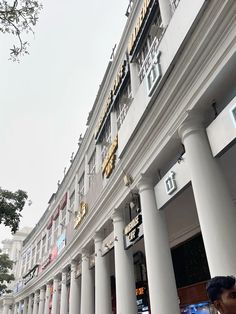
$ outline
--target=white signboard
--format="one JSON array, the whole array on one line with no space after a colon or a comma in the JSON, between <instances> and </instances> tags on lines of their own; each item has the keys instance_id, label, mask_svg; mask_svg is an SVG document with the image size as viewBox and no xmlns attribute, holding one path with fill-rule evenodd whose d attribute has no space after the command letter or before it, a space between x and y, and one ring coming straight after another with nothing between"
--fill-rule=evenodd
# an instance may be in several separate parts
<instances>
[{"instance_id":1,"label":"white signboard","mask_svg":"<svg viewBox=\"0 0 236 314\"><path fill-rule=\"evenodd\" d=\"M154 188L155 192L157 207L159 209L160 209L187 185L190 181L190 174L187 165L186 159L186 155L184 154L181 158L167 173L158 183Z\"/></svg>"}]
</instances>

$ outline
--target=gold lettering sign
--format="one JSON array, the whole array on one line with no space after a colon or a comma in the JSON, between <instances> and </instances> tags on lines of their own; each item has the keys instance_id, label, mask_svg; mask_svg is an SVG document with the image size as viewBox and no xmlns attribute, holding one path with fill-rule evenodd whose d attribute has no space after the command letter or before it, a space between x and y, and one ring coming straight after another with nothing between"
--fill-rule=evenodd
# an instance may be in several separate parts
<instances>
[{"instance_id":1,"label":"gold lettering sign","mask_svg":"<svg viewBox=\"0 0 236 314\"><path fill-rule=\"evenodd\" d=\"M133 229L135 230L134 228L141 224L142 222L142 216L140 215L138 215L126 226L124 231L125 235L129 234Z\"/></svg>"},{"instance_id":2,"label":"gold lettering sign","mask_svg":"<svg viewBox=\"0 0 236 314\"><path fill-rule=\"evenodd\" d=\"M136 289L136 294L137 296L142 295L144 295L144 287L141 287Z\"/></svg>"},{"instance_id":3,"label":"gold lettering sign","mask_svg":"<svg viewBox=\"0 0 236 314\"><path fill-rule=\"evenodd\" d=\"M145 17L148 10L149 5L151 1L152 0L144 0L144 2L137 20L129 42L128 47L129 54L131 54L131 52L134 46L135 41L138 35L140 30L143 23L143 21Z\"/></svg>"},{"instance_id":4,"label":"gold lettering sign","mask_svg":"<svg viewBox=\"0 0 236 314\"><path fill-rule=\"evenodd\" d=\"M113 101L113 97L116 95L119 88L122 82L123 77L125 76L127 63L125 59L123 63L121 66L118 71L114 81L112 85L112 89L111 89L105 102L105 104L102 110L102 112L98 122L98 124L95 131L95 139L97 135L104 120L104 119L108 113L108 112Z\"/></svg>"},{"instance_id":5,"label":"gold lettering sign","mask_svg":"<svg viewBox=\"0 0 236 314\"><path fill-rule=\"evenodd\" d=\"M116 137L109 148L103 163L102 166L102 172L106 177L107 178L109 177L111 173L114 168L115 162L115 153L118 147L118 134Z\"/></svg>"},{"instance_id":6,"label":"gold lettering sign","mask_svg":"<svg viewBox=\"0 0 236 314\"><path fill-rule=\"evenodd\" d=\"M88 211L88 204L82 201L80 204L80 209L76 217L75 216L74 225L74 229L78 227L84 218Z\"/></svg>"},{"instance_id":7,"label":"gold lettering sign","mask_svg":"<svg viewBox=\"0 0 236 314\"><path fill-rule=\"evenodd\" d=\"M128 235L127 234L129 241L134 241L138 236L139 230L137 229L133 229L133 231L132 229Z\"/></svg>"}]
</instances>

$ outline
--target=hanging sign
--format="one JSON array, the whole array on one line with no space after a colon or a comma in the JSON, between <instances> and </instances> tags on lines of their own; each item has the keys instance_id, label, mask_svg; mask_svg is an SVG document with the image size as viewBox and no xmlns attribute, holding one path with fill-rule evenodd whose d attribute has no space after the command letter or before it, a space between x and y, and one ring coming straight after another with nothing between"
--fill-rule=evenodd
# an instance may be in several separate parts
<instances>
[{"instance_id":1,"label":"hanging sign","mask_svg":"<svg viewBox=\"0 0 236 314\"><path fill-rule=\"evenodd\" d=\"M131 246L139 240L143 235L142 216L143 215L139 214L125 227L124 231L125 241L125 249L129 248Z\"/></svg>"}]
</instances>

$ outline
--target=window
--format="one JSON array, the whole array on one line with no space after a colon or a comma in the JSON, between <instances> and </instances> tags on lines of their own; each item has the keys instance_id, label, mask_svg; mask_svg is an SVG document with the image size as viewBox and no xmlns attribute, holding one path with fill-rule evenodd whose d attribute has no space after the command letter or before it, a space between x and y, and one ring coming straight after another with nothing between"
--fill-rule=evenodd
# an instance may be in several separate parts
<instances>
[{"instance_id":1,"label":"window","mask_svg":"<svg viewBox=\"0 0 236 314\"><path fill-rule=\"evenodd\" d=\"M40 249L41 241L38 241L37 245L36 246L36 264L38 262L40 255Z\"/></svg>"},{"instance_id":2,"label":"window","mask_svg":"<svg viewBox=\"0 0 236 314\"><path fill-rule=\"evenodd\" d=\"M130 106L131 100L132 99L131 92L131 84L130 79L129 79L123 90L119 99L115 107L117 119L117 126L118 130L119 130L125 118L127 113Z\"/></svg>"},{"instance_id":3,"label":"window","mask_svg":"<svg viewBox=\"0 0 236 314\"><path fill-rule=\"evenodd\" d=\"M22 274L26 273L25 272L26 260L26 255L25 253L22 257L21 273Z\"/></svg>"},{"instance_id":4,"label":"window","mask_svg":"<svg viewBox=\"0 0 236 314\"><path fill-rule=\"evenodd\" d=\"M147 59L148 54L149 56L150 49L153 45L154 41L158 41L159 42L162 36L163 30L162 26L162 21L161 19L159 10L156 10L156 13L153 19L146 36L144 39L140 49L139 50L136 57L136 61L138 65L139 77L140 83L142 82L145 76L145 75L149 68L149 63Z\"/></svg>"},{"instance_id":5,"label":"window","mask_svg":"<svg viewBox=\"0 0 236 314\"><path fill-rule=\"evenodd\" d=\"M26 254L26 272L30 267L30 256L31 252L29 249Z\"/></svg>"},{"instance_id":6,"label":"window","mask_svg":"<svg viewBox=\"0 0 236 314\"><path fill-rule=\"evenodd\" d=\"M31 257L31 269L34 265L35 251L35 247L33 247Z\"/></svg>"},{"instance_id":7,"label":"window","mask_svg":"<svg viewBox=\"0 0 236 314\"><path fill-rule=\"evenodd\" d=\"M105 158L108 150L110 146L111 142L111 128L110 117L109 117L106 122L105 126L104 126L100 140L102 148L101 147L102 160L103 162Z\"/></svg>"},{"instance_id":8,"label":"window","mask_svg":"<svg viewBox=\"0 0 236 314\"><path fill-rule=\"evenodd\" d=\"M85 185L84 174L83 174L80 179L79 182L79 203L85 194Z\"/></svg>"},{"instance_id":9,"label":"window","mask_svg":"<svg viewBox=\"0 0 236 314\"><path fill-rule=\"evenodd\" d=\"M55 243L58 237L59 225L59 214L56 219L54 221L54 243Z\"/></svg>"},{"instance_id":10,"label":"window","mask_svg":"<svg viewBox=\"0 0 236 314\"><path fill-rule=\"evenodd\" d=\"M69 201L70 203L70 207L73 205L75 197L75 190L73 190L73 191L70 195Z\"/></svg>"},{"instance_id":11,"label":"window","mask_svg":"<svg viewBox=\"0 0 236 314\"><path fill-rule=\"evenodd\" d=\"M52 231L52 225L49 230L48 228L48 236L47 245L47 249L48 251L51 245Z\"/></svg>"},{"instance_id":12,"label":"window","mask_svg":"<svg viewBox=\"0 0 236 314\"><path fill-rule=\"evenodd\" d=\"M42 241L42 255L43 257L46 251L46 235L44 235Z\"/></svg>"},{"instance_id":13,"label":"window","mask_svg":"<svg viewBox=\"0 0 236 314\"><path fill-rule=\"evenodd\" d=\"M61 220L62 230L65 228L66 224L66 206L64 206L64 207L61 211Z\"/></svg>"},{"instance_id":14,"label":"window","mask_svg":"<svg viewBox=\"0 0 236 314\"><path fill-rule=\"evenodd\" d=\"M94 151L89 161L88 168L89 184L90 187L92 182L96 171L95 172L96 162L96 156L95 152L97 151Z\"/></svg>"}]
</instances>

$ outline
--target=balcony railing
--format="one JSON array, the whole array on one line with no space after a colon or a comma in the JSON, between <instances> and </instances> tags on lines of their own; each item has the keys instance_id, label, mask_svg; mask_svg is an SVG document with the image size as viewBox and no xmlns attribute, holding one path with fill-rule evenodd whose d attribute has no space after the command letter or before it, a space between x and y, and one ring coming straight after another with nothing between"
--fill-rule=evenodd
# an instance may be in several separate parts
<instances>
[{"instance_id":1,"label":"balcony railing","mask_svg":"<svg viewBox=\"0 0 236 314\"><path fill-rule=\"evenodd\" d=\"M159 80L161 76L161 72L159 62L160 53L159 48L159 44L160 40L156 37L153 41L153 42L150 48L141 68L139 72L139 78L141 83L145 78L146 79L146 83L149 96L150 95L156 84Z\"/></svg>"}]
</instances>

